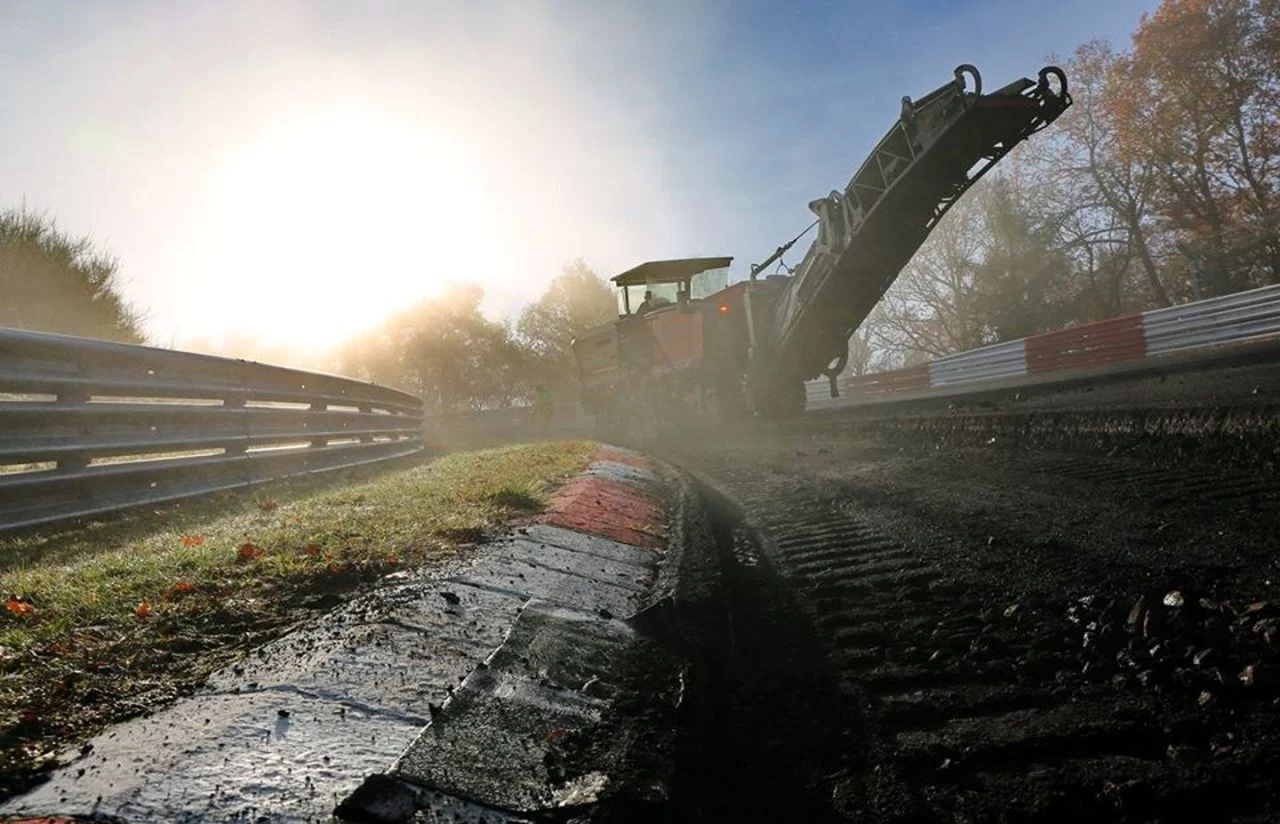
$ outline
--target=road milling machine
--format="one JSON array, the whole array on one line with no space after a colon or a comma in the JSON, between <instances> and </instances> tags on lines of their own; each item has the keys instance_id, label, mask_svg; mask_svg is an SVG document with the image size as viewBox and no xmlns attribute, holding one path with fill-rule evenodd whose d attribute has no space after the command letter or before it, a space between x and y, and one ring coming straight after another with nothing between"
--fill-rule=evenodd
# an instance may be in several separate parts
<instances>
[{"instance_id":1,"label":"road milling machine","mask_svg":"<svg viewBox=\"0 0 1280 824\"><path fill-rule=\"evenodd\" d=\"M805 232L750 269L749 279L728 285L729 256L646 262L612 278L618 292L619 320L584 332L573 341L584 405L605 429L648 430L691 413L732 418L749 414L781 419L804 410L806 381L826 376L833 397L838 391L836 378L846 366L849 339L940 220L964 192L1021 142L1053 122L1071 103L1065 74L1057 67L1043 67L1035 81L1024 77L985 95L977 68L962 64L951 81L917 100L903 98L900 116L845 187L809 204L817 233L800 264L787 274L765 274Z\"/></svg>"}]
</instances>

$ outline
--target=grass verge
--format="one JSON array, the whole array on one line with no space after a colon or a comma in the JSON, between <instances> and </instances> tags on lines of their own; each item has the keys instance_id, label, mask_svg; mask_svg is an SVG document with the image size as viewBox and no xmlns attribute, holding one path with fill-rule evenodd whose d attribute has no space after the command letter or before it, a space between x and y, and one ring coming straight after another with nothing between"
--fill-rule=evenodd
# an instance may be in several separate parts
<instances>
[{"instance_id":1,"label":"grass verge","mask_svg":"<svg viewBox=\"0 0 1280 824\"><path fill-rule=\"evenodd\" d=\"M105 521L0 538L0 800L24 789L55 763L58 752L113 722L146 711L199 685L210 672L392 571L428 565L454 555L461 544L474 543L514 518L541 510L549 489L584 466L595 446L586 442L544 443L451 455L411 468L374 475L303 479L246 492L212 497Z\"/></svg>"}]
</instances>

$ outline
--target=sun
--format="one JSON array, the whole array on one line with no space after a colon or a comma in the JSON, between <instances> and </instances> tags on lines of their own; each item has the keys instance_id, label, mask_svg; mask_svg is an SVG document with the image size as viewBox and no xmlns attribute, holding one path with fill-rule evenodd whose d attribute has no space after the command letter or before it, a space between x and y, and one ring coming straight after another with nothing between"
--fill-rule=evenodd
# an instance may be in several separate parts
<instances>
[{"instance_id":1,"label":"sun","mask_svg":"<svg viewBox=\"0 0 1280 824\"><path fill-rule=\"evenodd\" d=\"M503 240L493 198L462 141L428 125L404 122L374 111L340 110L298 114L275 122L241 142L217 165L207 241L216 251L215 289L204 289L202 311L220 313L228 328L270 343L312 352L327 348L421 297L437 293L446 282L474 276L502 256Z\"/></svg>"}]
</instances>

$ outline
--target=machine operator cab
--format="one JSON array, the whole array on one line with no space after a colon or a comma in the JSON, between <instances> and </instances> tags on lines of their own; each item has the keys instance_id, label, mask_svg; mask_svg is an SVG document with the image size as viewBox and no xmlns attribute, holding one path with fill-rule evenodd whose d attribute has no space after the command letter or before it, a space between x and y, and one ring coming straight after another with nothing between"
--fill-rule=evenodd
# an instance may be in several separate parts
<instances>
[{"instance_id":1,"label":"machine operator cab","mask_svg":"<svg viewBox=\"0 0 1280 824\"><path fill-rule=\"evenodd\" d=\"M672 306L689 307L691 301L700 299L725 288L728 280L728 269L732 257L694 258L646 262L612 278L618 292L618 309L620 318L640 317L659 309Z\"/></svg>"}]
</instances>

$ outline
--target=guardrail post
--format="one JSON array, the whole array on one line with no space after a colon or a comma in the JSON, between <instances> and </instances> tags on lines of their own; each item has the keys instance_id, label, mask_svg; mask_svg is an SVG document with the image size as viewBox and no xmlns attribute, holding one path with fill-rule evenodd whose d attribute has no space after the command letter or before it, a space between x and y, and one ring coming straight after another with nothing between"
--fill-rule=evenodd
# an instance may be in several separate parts
<instances>
[{"instance_id":1,"label":"guardrail post","mask_svg":"<svg viewBox=\"0 0 1280 824\"><path fill-rule=\"evenodd\" d=\"M327 403L320 401L313 401L309 408L309 412L325 412L327 409ZM323 447L327 446L329 441L327 437L317 437L311 439L309 443L309 447Z\"/></svg>"},{"instance_id":2,"label":"guardrail post","mask_svg":"<svg viewBox=\"0 0 1280 824\"><path fill-rule=\"evenodd\" d=\"M243 440L229 444L223 448L226 455L243 455L246 451L248 444L247 440L251 433L247 415L244 414L245 406L245 400L243 396L236 396L232 397L223 397L222 404L225 409L240 410L244 424L242 428Z\"/></svg>"},{"instance_id":3,"label":"guardrail post","mask_svg":"<svg viewBox=\"0 0 1280 824\"><path fill-rule=\"evenodd\" d=\"M61 455L56 462L58 470L69 470L80 469L88 467L91 459L87 454ZM66 391L57 393L57 404L71 406L82 406L88 403L91 398L89 394L77 391ZM92 435L91 427L83 423L80 428L80 435Z\"/></svg>"}]
</instances>

